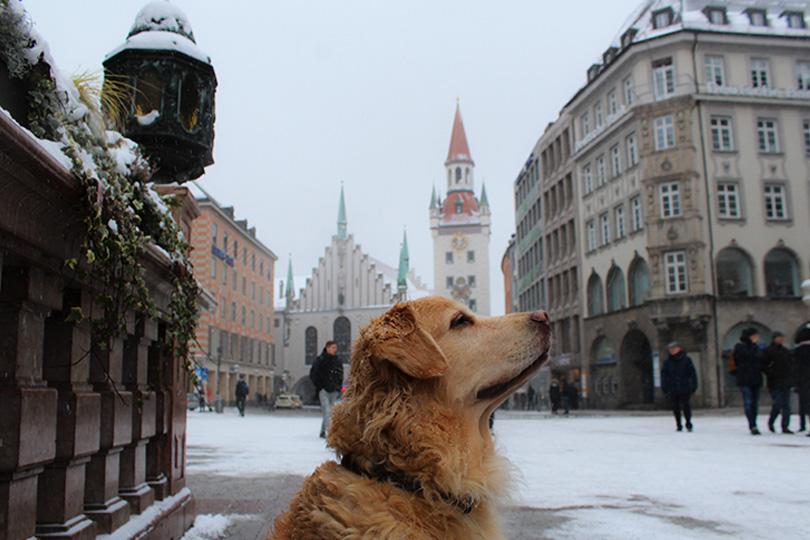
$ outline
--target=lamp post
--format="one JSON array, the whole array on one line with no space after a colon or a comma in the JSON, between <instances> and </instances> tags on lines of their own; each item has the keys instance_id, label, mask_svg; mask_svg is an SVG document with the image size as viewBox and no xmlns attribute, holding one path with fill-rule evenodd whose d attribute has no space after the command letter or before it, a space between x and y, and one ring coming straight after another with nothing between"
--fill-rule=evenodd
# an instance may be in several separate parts
<instances>
[{"instance_id":1,"label":"lamp post","mask_svg":"<svg viewBox=\"0 0 810 540\"><path fill-rule=\"evenodd\" d=\"M217 350L217 380L216 387L215 410L218 413L222 413L224 409L224 405L223 400L221 396L221 369L222 351L222 347L218 345Z\"/></svg>"}]
</instances>

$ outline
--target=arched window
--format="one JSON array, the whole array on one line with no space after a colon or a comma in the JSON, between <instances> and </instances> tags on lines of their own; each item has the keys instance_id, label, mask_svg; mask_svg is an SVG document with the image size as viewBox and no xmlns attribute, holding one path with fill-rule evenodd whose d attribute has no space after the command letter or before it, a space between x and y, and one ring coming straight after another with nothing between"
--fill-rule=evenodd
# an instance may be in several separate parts
<instances>
[{"instance_id":1,"label":"arched window","mask_svg":"<svg viewBox=\"0 0 810 540\"><path fill-rule=\"evenodd\" d=\"M351 324L348 318L343 316L336 318L333 324L333 330L334 340L337 345L337 355L341 360L345 364L349 363L351 352L350 348L351 342Z\"/></svg>"},{"instance_id":2,"label":"arched window","mask_svg":"<svg viewBox=\"0 0 810 540\"><path fill-rule=\"evenodd\" d=\"M588 312L589 316L598 315L604 313L604 295L601 277L594 272L589 279L587 288L588 306Z\"/></svg>"},{"instance_id":3,"label":"arched window","mask_svg":"<svg viewBox=\"0 0 810 540\"><path fill-rule=\"evenodd\" d=\"M470 172L471 172L469 167L468 167L466 168L465 169L465 184L470 184L470 179L471 175Z\"/></svg>"},{"instance_id":4,"label":"arched window","mask_svg":"<svg viewBox=\"0 0 810 540\"><path fill-rule=\"evenodd\" d=\"M456 199L455 206L455 213L460 215L463 211L463 203L462 199L460 195L458 195Z\"/></svg>"},{"instance_id":5,"label":"arched window","mask_svg":"<svg viewBox=\"0 0 810 540\"><path fill-rule=\"evenodd\" d=\"M460 183L460 182L462 178L462 174L461 167L456 167L455 177L455 181L457 184Z\"/></svg>"},{"instance_id":6,"label":"arched window","mask_svg":"<svg viewBox=\"0 0 810 540\"><path fill-rule=\"evenodd\" d=\"M644 259L637 256L631 264L629 271L629 279L630 283L629 296L629 302L631 306L635 306L643 304L649 296L649 270L647 264Z\"/></svg>"},{"instance_id":7,"label":"arched window","mask_svg":"<svg viewBox=\"0 0 810 540\"><path fill-rule=\"evenodd\" d=\"M742 250L735 248L725 248L718 253L716 265L718 295L726 297L739 297L754 296L753 265L750 259Z\"/></svg>"},{"instance_id":8,"label":"arched window","mask_svg":"<svg viewBox=\"0 0 810 540\"><path fill-rule=\"evenodd\" d=\"M162 97L163 91L161 78L156 69L148 69L137 77L135 87L134 112L136 116L145 116L153 111L162 112Z\"/></svg>"},{"instance_id":9,"label":"arched window","mask_svg":"<svg viewBox=\"0 0 810 540\"><path fill-rule=\"evenodd\" d=\"M774 248L765 256L764 263L764 269L767 295L778 297L791 297L799 295L799 267L798 262L794 254L788 250L783 248Z\"/></svg>"},{"instance_id":10,"label":"arched window","mask_svg":"<svg viewBox=\"0 0 810 540\"><path fill-rule=\"evenodd\" d=\"M624 276L620 268L614 265L609 271L606 284L607 288L607 306L609 311L617 311L626 307L626 289Z\"/></svg>"},{"instance_id":11,"label":"arched window","mask_svg":"<svg viewBox=\"0 0 810 540\"><path fill-rule=\"evenodd\" d=\"M305 360L306 364L311 365L318 354L317 329L312 326L308 326L305 331Z\"/></svg>"}]
</instances>

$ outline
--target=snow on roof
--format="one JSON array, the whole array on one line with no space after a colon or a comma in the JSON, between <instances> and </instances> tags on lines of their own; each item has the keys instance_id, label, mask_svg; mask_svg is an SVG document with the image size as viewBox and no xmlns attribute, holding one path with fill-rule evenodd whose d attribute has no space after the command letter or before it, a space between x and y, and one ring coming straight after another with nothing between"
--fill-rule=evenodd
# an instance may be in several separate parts
<instances>
[{"instance_id":1,"label":"snow on roof","mask_svg":"<svg viewBox=\"0 0 810 540\"><path fill-rule=\"evenodd\" d=\"M106 55L105 60L110 58L125 50L173 50L210 65L211 61L210 57L199 48L193 41L182 35L171 32L163 31L144 31L127 38L125 42L114 49Z\"/></svg>"},{"instance_id":2,"label":"snow on roof","mask_svg":"<svg viewBox=\"0 0 810 540\"><path fill-rule=\"evenodd\" d=\"M160 31L176 33L185 37L196 43L188 18L184 12L176 6L166 0L162 1L154 1L147 4L139 11L129 33L128 38L145 31Z\"/></svg>"}]
</instances>

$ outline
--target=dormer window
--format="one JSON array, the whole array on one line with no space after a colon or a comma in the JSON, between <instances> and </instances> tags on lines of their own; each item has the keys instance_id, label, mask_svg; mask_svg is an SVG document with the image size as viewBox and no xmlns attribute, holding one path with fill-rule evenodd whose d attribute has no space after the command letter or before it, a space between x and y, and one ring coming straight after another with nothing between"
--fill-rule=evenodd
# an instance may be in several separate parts
<instances>
[{"instance_id":1,"label":"dormer window","mask_svg":"<svg viewBox=\"0 0 810 540\"><path fill-rule=\"evenodd\" d=\"M673 12L672 8L668 7L667 8L655 11L652 13L653 21L653 25L654 29L660 29L669 26L673 23Z\"/></svg>"},{"instance_id":2,"label":"dormer window","mask_svg":"<svg viewBox=\"0 0 810 540\"><path fill-rule=\"evenodd\" d=\"M708 6L704 9L704 13L712 24L723 25L729 24L726 15L726 11L724 7L716 7Z\"/></svg>"},{"instance_id":3,"label":"dormer window","mask_svg":"<svg viewBox=\"0 0 810 540\"><path fill-rule=\"evenodd\" d=\"M781 15L786 18L787 24L789 28L799 29L806 28L804 16L804 12L799 11L791 12L786 11Z\"/></svg>"},{"instance_id":4,"label":"dormer window","mask_svg":"<svg viewBox=\"0 0 810 540\"><path fill-rule=\"evenodd\" d=\"M607 49L607 50L603 55L603 60L604 66L608 64L616 57L618 50L616 47L611 47Z\"/></svg>"},{"instance_id":5,"label":"dormer window","mask_svg":"<svg viewBox=\"0 0 810 540\"><path fill-rule=\"evenodd\" d=\"M755 9L752 8L745 10L749 18L751 26L767 27L768 25L767 12L762 9Z\"/></svg>"},{"instance_id":6,"label":"dormer window","mask_svg":"<svg viewBox=\"0 0 810 540\"><path fill-rule=\"evenodd\" d=\"M638 31L636 28L629 28L621 37L621 45L622 49L625 49L631 45L634 38Z\"/></svg>"},{"instance_id":7,"label":"dormer window","mask_svg":"<svg viewBox=\"0 0 810 540\"><path fill-rule=\"evenodd\" d=\"M587 77L589 82L596 78L599 73L602 66L599 64L594 64L588 69L587 73Z\"/></svg>"},{"instance_id":8,"label":"dormer window","mask_svg":"<svg viewBox=\"0 0 810 540\"><path fill-rule=\"evenodd\" d=\"M455 213L460 215L463 211L463 203L462 199L459 195L456 199L455 206Z\"/></svg>"}]
</instances>

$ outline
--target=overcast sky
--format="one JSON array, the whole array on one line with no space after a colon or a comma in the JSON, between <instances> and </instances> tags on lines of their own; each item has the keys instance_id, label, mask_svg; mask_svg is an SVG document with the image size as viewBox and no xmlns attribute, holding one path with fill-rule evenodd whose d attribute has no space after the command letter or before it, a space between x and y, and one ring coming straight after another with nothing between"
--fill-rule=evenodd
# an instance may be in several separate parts
<instances>
[{"instance_id":1,"label":"overcast sky","mask_svg":"<svg viewBox=\"0 0 810 540\"><path fill-rule=\"evenodd\" d=\"M598 59L642 0L489 1L472 0L392 2L380 0L172 0L187 15L199 47L210 56L217 75L215 161L197 183L257 229L257 237L279 257L275 272L284 277L290 255L295 275L309 274L335 233L340 184L344 182L349 230L366 253L396 267L403 228L407 228L411 266L426 282L433 283L432 241L427 210L433 184L445 194L445 160L458 97L476 173L476 196L485 181L493 218L490 248L492 314L503 314L503 279L499 265L514 227L513 182L545 127L585 81L585 70ZM106 54L124 41L144 0L23 0L38 30L43 34L60 69L68 73L99 70Z\"/></svg>"}]
</instances>

